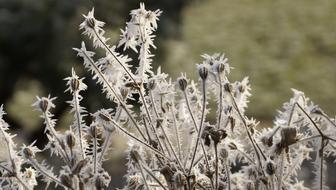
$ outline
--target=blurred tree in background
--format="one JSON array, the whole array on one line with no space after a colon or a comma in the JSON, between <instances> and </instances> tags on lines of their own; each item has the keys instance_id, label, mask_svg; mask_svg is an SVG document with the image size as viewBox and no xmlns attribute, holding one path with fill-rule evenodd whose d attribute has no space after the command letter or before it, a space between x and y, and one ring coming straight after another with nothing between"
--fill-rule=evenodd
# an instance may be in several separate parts
<instances>
[{"instance_id":1,"label":"blurred tree in background","mask_svg":"<svg viewBox=\"0 0 336 190\"><path fill-rule=\"evenodd\" d=\"M196 79L195 64L201 60L199 54L206 53L225 52L235 70L232 78L239 79L246 75L250 76L253 94L249 108L249 114L263 120L272 120L275 112L290 95L292 87L303 91L330 114L336 113L336 75L336 11L336 1L290 0L272 1L264 0L256 1L244 0L240 1L230 0L149 0L143 2L151 9L160 9L164 11L160 19L155 61L156 66L161 65L164 71L176 78L182 72L187 72L189 77ZM107 22L106 29L111 43L117 42L120 34L119 28L124 28L130 10L139 7L139 0L99 0L94 1L82 0L0 0L0 104L4 104L8 112L7 121L17 129L20 129L22 141L30 142L38 137L38 144L42 148L45 136L41 135L44 129L37 113L31 111L31 104L37 95L43 96L50 94L58 97L54 114L62 126L69 124L68 106L65 102L71 96L63 92L65 88L63 79L69 75L73 66L80 76L85 76L89 89L84 95L84 106L90 111L113 106L100 93L100 88L90 79L90 75L82 69L81 59L77 59L75 53L71 48L80 46L82 39L78 26L82 20L82 15L95 6L97 19Z\"/></svg>"}]
</instances>

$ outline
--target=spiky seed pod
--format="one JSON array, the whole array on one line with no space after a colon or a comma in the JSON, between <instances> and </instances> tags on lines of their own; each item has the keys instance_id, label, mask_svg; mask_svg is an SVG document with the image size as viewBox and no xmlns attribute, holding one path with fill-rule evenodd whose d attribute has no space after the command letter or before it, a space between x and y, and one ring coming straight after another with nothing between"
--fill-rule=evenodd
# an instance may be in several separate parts
<instances>
[{"instance_id":1,"label":"spiky seed pod","mask_svg":"<svg viewBox=\"0 0 336 190\"><path fill-rule=\"evenodd\" d=\"M62 174L60 177L60 181L63 183L61 184L71 189L73 189L73 180L70 176L66 174Z\"/></svg>"},{"instance_id":2,"label":"spiky seed pod","mask_svg":"<svg viewBox=\"0 0 336 190\"><path fill-rule=\"evenodd\" d=\"M204 143L206 146L210 146L211 142L211 137L210 139L212 131L214 130L213 126L209 125L208 125L206 126L205 126L202 134L201 137L202 138L204 139Z\"/></svg>"},{"instance_id":3,"label":"spiky seed pod","mask_svg":"<svg viewBox=\"0 0 336 190\"><path fill-rule=\"evenodd\" d=\"M228 151L224 148L220 148L219 151L219 156L224 159L227 159L228 155Z\"/></svg>"},{"instance_id":4,"label":"spiky seed pod","mask_svg":"<svg viewBox=\"0 0 336 190\"><path fill-rule=\"evenodd\" d=\"M42 111L45 112L48 110L48 105L49 103L47 99L44 98L43 97L39 103L39 106Z\"/></svg>"},{"instance_id":5,"label":"spiky seed pod","mask_svg":"<svg viewBox=\"0 0 336 190\"><path fill-rule=\"evenodd\" d=\"M91 125L90 128L89 133L90 131L90 135L94 138L97 138L98 132L97 126L95 125Z\"/></svg>"},{"instance_id":6,"label":"spiky seed pod","mask_svg":"<svg viewBox=\"0 0 336 190\"><path fill-rule=\"evenodd\" d=\"M262 137L261 140L262 143L267 146L270 147L273 145L273 137Z\"/></svg>"},{"instance_id":7,"label":"spiky seed pod","mask_svg":"<svg viewBox=\"0 0 336 190\"><path fill-rule=\"evenodd\" d=\"M297 132L295 128L291 127L286 127L281 130L281 144L286 147L287 147L292 144L293 144L298 140L297 136Z\"/></svg>"},{"instance_id":8,"label":"spiky seed pod","mask_svg":"<svg viewBox=\"0 0 336 190\"><path fill-rule=\"evenodd\" d=\"M170 184L172 180L174 173L174 172L170 166L169 165L165 165L165 166L161 168L160 172L165 178L167 183Z\"/></svg>"},{"instance_id":9,"label":"spiky seed pod","mask_svg":"<svg viewBox=\"0 0 336 190\"><path fill-rule=\"evenodd\" d=\"M225 83L224 86L224 90L227 92L231 93L232 91L232 85L229 83Z\"/></svg>"},{"instance_id":10,"label":"spiky seed pod","mask_svg":"<svg viewBox=\"0 0 336 190\"><path fill-rule=\"evenodd\" d=\"M138 151L133 148L132 148L129 153L129 155L132 161L137 162L135 163L139 163L141 161L141 157Z\"/></svg>"},{"instance_id":11,"label":"spiky seed pod","mask_svg":"<svg viewBox=\"0 0 336 190\"><path fill-rule=\"evenodd\" d=\"M210 135L212 139L213 140L215 145L217 145L219 143L221 143L219 142L227 136L227 135L226 131L222 129L218 129L218 130L211 131Z\"/></svg>"},{"instance_id":12,"label":"spiky seed pod","mask_svg":"<svg viewBox=\"0 0 336 190\"><path fill-rule=\"evenodd\" d=\"M25 147L22 151L25 158L27 158L27 159L35 157L35 154L33 150L28 147Z\"/></svg>"},{"instance_id":13,"label":"spiky seed pod","mask_svg":"<svg viewBox=\"0 0 336 190\"><path fill-rule=\"evenodd\" d=\"M218 64L216 69L218 73L223 73L221 72L225 71L225 64L224 63L220 63Z\"/></svg>"},{"instance_id":14,"label":"spiky seed pod","mask_svg":"<svg viewBox=\"0 0 336 190\"><path fill-rule=\"evenodd\" d=\"M96 22L94 18L87 18L86 21L86 25L92 29L94 29L95 28Z\"/></svg>"},{"instance_id":15,"label":"spiky seed pod","mask_svg":"<svg viewBox=\"0 0 336 190\"><path fill-rule=\"evenodd\" d=\"M80 81L76 78L72 78L74 79L71 79L70 84L71 90L74 92L78 90L80 85Z\"/></svg>"},{"instance_id":16,"label":"spiky seed pod","mask_svg":"<svg viewBox=\"0 0 336 190\"><path fill-rule=\"evenodd\" d=\"M270 161L266 163L266 169L265 169L267 174L269 175L273 175L275 172L276 168L273 162Z\"/></svg>"},{"instance_id":17,"label":"spiky seed pod","mask_svg":"<svg viewBox=\"0 0 336 190\"><path fill-rule=\"evenodd\" d=\"M122 87L120 90L120 92L122 96L123 100L124 99L128 96L129 92L129 88L127 87Z\"/></svg>"},{"instance_id":18,"label":"spiky seed pod","mask_svg":"<svg viewBox=\"0 0 336 190\"><path fill-rule=\"evenodd\" d=\"M208 76L208 67L207 69L204 65L200 65L198 69L199 76L200 76L202 80L206 80Z\"/></svg>"},{"instance_id":19,"label":"spiky seed pod","mask_svg":"<svg viewBox=\"0 0 336 190\"><path fill-rule=\"evenodd\" d=\"M82 160L81 160L78 162L77 163L72 169L72 173L77 174L79 174L84 167L88 164L89 160L90 159L86 158Z\"/></svg>"},{"instance_id":20,"label":"spiky seed pod","mask_svg":"<svg viewBox=\"0 0 336 190\"><path fill-rule=\"evenodd\" d=\"M235 143L231 142L228 144L228 147L232 150L237 150L237 147Z\"/></svg>"},{"instance_id":21,"label":"spiky seed pod","mask_svg":"<svg viewBox=\"0 0 336 190\"><path fill-rule=\"evenodd\" d=\"M185 77L181 77L179 78L178 79L178 85L181 91L185 91L185 90L187 87L187 81Z\"/></svg>"},{"instance_id":22,"label":"spiky seed pod","mask_svg":"<svg viewBox=\"0 0 336 190\"><path fill-rule=\"evenodd\" d=\"M151 79L147 82L146 87L148 90L152 90L156 87L156 83L155 79Z\"/></svg>"},{"instance_id":23,"label":"spiky seed pod","mask_svg":"<svg viewBox=\"0 0 336 190\"><path fill-rule=\"evenodd\" d=\"M76 140L75 135L71 132L69 132L66 136L66 143L71 150L75 145L76 143Z\"/></svg>"}]
</instances>

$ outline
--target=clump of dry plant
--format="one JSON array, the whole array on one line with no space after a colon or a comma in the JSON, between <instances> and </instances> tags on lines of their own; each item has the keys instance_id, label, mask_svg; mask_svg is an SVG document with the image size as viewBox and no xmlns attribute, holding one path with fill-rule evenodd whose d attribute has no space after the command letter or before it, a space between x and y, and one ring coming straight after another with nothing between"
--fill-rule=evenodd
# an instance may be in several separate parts
<instances>
[{"instance_id":1,"label":"clump of dry plant","mask_svg":"<svg viewBox=\"0 0 336 190\"><path fill-rule=\"evenodd\" d=\"M89 113L80 105L83 98L80 93L87 87L73 69L71 76L66 79L67 91L73 96L69 103L75 120L66 132L55 131L56 122L53 118L52 110L55 106L51 97L38 97L33 107L40 112L45 125L45 133L49 141L44 150L39 150L34 144L19 146L13 141L14 135L10 134L8 124L3 120L4 110L0 108L0 138L7 143L8 160L0 163L0 182L2 189L33 189L37 184L37 177L41 177L48 187L60 186L66 189L82 190L107 189L111 178L102 165L111 146L112 133L119 133L125 136L128 142L127 183L124 188L128 190L189 190L278 189L295 189L299 190L308 189L299 178L298 174L305 160L311 160L314 166L315 180L313 189L326 189L326 169L325 159L335 155L336 128L335 119L331 118L309 100L302 92L293 89L294 95L283 107L276 118L273 127L257 129L258 122L254 119L246 116L245 112L250 94L250 87L248 77L240 81L231 82L228 77L231 69L224 54L202 55L203 61L197 65L199 81L192 81L183 74L174 82L159 68L155 73L152 69L152 51L155 47L153 40L161 10L151 11L146 10L144 4L140 4L140 8L130 12L131 18L122 32L118 46L133 50L137 53L139 66L132 72L131 59L122 53L116 52L116 47L109 44L103 28L105 23L94 18L94 9L85 16L80 28L93 42L93 47L106 53L103 57L97 58L94 52L87 50L83 41L81 48L74 48L86 68L101 87L107 98L116 104L114 108L98 110L94 113ZM59 173L55 174L51 166L36 158L37 153L47 150L64 161ZM211 98L216 100L216 121L207 120L207 115L210 111L208 104ZM140 111L135 111L129 100L137 100L140 105ZM92 117L92 123L88 124L84 121L84 117Z\"/></svg>"}]
</instances>

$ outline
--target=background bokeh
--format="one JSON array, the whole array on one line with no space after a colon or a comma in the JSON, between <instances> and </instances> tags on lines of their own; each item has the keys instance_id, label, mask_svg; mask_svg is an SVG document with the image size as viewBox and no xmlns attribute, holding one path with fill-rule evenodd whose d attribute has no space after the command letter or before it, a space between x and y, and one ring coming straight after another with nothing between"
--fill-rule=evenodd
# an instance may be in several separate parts
<instances>
[{"instance_id":1,"label":"background bokeh","mask_svg":"<svg viewBox=\"0 0 336 190\"><path fill-rule=\"evenodd\" d=\"M233 69L231 80L237 80L249 75L253 93L247 114L264 122L265 126L270 125L282 103L291 97L290 87L304 91L314 102L318 104L330 115L336 114L336 1L326 0L315 1L311 0L284 0L278 1L258 0L149 0L144 2L149 9L160 9L164 11L160 19L156 43L158 48L155 52L155 67L160 66L175 79L183 71L196 80L195 64L201 61L200 55L204 53L212 54L216 52L225 53ZM90 75L83 70L80 59L76 57L72 47L79 47L82 40L88 40L81 36L78 27L82 20L82 14L86 14L91 8L95 6L96 17L107 23L105 29L112 42L117 42L120 34L119 28L124 28L130 10L139 7L139 0L101 0L97 1L81 0L0 0L0 104L4 104L8 114L6 118L16 132L19 132L18 140L25 143L38 139L38 146L43 147L45 140L43 124L37 113L32 111L30 106L34 101L36 95L43 96L50 94L57 97L54 113L59 122L59 130L65 129L72 119L67 102L72 97L64 92L65 86L64 78L69 75L73 66L79 75L86 77L85 81L89 88L84 94L83 105L91 112L103 107L107 108L113 105L104 99L99 87L90 79ZM111 154L111 162L106 163L106 167L112 172L113 187L121 187L123 182L122 176L126 170L123 166L125 142L122 137L114 136L114 149Z\"/></svg>"}]
</instances>

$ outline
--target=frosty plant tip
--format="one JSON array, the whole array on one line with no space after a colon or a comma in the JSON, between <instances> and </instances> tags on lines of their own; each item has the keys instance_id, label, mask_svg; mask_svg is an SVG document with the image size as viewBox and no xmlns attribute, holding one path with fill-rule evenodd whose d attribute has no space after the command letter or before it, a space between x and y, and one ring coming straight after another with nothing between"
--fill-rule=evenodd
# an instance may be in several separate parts
<instances>
[{"instance_id":1,"label":"frosty plant tip","mask_svg":"<svg viewBox=\"0 0 336 190\"><path fill-rule=\"evenodd\" d=\"M33 105L40 113L45 125L45 134L49 141L44 150L39 150L34 144L17 146L7 124L3 119L4 111L0 107L0 132L1 140L6 142L8 159L0 163L0 184L2 189L33 189L37 187L38 182L52 189L56 186L66 189L75 190L109 189L111 177L102 166L112 145L111 141L116 133L124 135L128 143L128 157L125 190L223 190L246 189L277 190L308 189L298 175L304 161L308 160L314 167L315 176L313 189L327 189L326 158L335 156L336 140L336 130L335 119L331 118L305 96L303 92L293 89L294 95L283 107L276 118L273 127L257 129L257 121L244 115L250 95L250 87L248 78L233 82L229 81L230 67L224 54L202 55L203 61L197 65L198 81L189 80L184 73L175 82L159 69L154 73L152 67L155 32L158 26L157 21L162 11L146 11L144 4L140 4L140 8L130 12L131 18L121 33L121 38L117 46L134 50L138 56L137 60L132 60L123 52L116 52L116 46L110 45L103 29L105 23L95 18L93 8L85 17L79 28L93 41L93 47L97 50L106 52L105 56L98 58L93 51L87 50L84 41L80 48L73 48L82 59L84 67L89 71L108 99L116 104L114 108L101 109L91 114L81 105L82 93L87 87L73 69L70 77L66 78L66 92L73 96L69 103L74 120L65 133L55 130L56 121L53 117L52 110L55 106L51 97L38 97ZM56 173L52 166L38 159L37 154L47 151L63 160L61 169ZM206 117L210 110L208 105L210 97L217 102L216 121L211 121ZM130 103L131 99L139 102L141 111L136 111ZM140 63L136 69L132 69L132 61ZM91 118L92 123L86 123L84 118Z\"/></svg>"}]
</instances>

